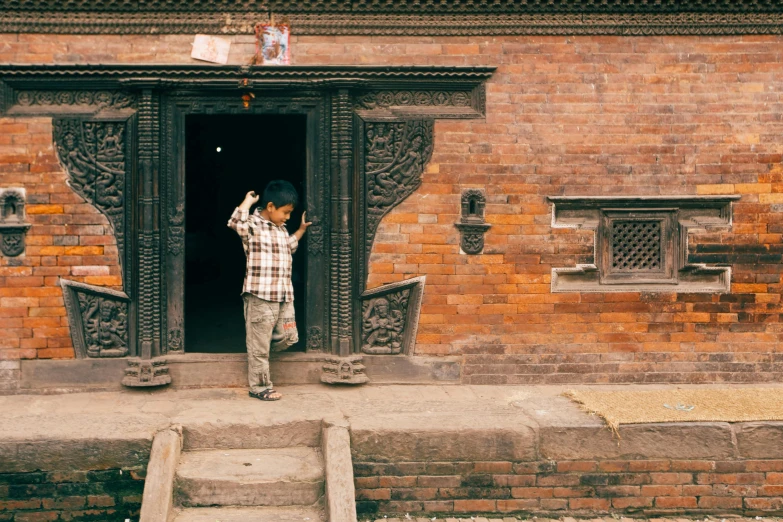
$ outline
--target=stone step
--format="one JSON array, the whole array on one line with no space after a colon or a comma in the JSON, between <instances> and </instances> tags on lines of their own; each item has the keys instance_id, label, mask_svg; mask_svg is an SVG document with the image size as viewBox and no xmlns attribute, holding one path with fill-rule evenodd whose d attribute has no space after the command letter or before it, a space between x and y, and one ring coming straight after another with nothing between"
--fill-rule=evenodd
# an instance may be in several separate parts
<instances>
[{"instance_id":1,"label":"stone step","mask_svg":"<svg viewBox=\"0 0 783 522\"><path fill-rule=\"evenodd\" d=\"M175 518L173 522L297 522L321 522L325 520L323 510L317 507L234 507L212 508L188 508L181 511Z\"/></svg>"},{"instance_id":2,"label":"stone step","mask_svg":"<svg viewBox=\"0 0 783 522\"><path fill-rule=\"evenodd\" d=\"M323 462L319 449L311 447L291 447L271 449L209 450L182 452L175 479L175 501L177 505L189 507L208 506L309 506L317 503L324 493L324 475Z\"/></svg>"}]
</instances>

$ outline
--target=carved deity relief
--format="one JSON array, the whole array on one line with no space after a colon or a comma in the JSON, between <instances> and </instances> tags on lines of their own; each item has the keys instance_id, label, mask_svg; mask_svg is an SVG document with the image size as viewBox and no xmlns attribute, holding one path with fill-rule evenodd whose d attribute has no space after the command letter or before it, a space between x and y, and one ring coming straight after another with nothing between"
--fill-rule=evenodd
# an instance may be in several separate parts
<instances>
[{"instance_id":1,"label":"carved deity relief","mask_svg":"<svg viewBox=\"0 0 783 522\"><path fill-rule=\"evenodd\" d=\"M432 139L433 125L432 120L413 120L404 122L366 122L365 127L365 166L367 219L366 236L368 251L372 244L376 230L383 216L420 186L422 173L431 156L433 145Z\"/></svg>"},{"instance_id":2,"label":"carved deity relief","mask_svg":"<svg viewBox=\"0 0 783 522\"><path fill-rule=\"evenodd\" d=\"M60 279L73 342L77 358L95 357L100 358L125 357L130 353L128 316L130 299L125 293L112 289L64 279Z\"/></svg>"},{"instance_id":3,"label":"carved deity relief","mask_svg":"<svg viewBox=\"0 0 783 522\"><path fill-rule=\"evenodd\" d=\"M122 357L128 355L127 304L116 302L99 296L83 293L78 294L79 307L82 315L87 353L88 357Z\"/></svg>"},{"instance_id":4,"label":"carved deity relief","mask_svg":"<svg viewBox=\"0 0 783 522\"><path fill-rule=\"evenodd\" d=\"M369 354L398 354L402 352L403 344L403 334L405 327L405 320L410 293L410 289L406 289L399 292L367 300L363 304L362 341L362 352Z\"/></svg>"},{"instance_id":5,"label":"carved deity relief","mask_svg":"<svg viewBox=\"0 0 783 522\"><path fill-rule=\"evenodd\" d=\"M113 228L120 253L120 259L123 260L125 225L125 195L127 163L126 158L126 126L124 121L87 121L76 118L56 118L54 122L54 135L55 149L68 175L68 184L79 195L106 215Z\"/></svg>"},{"instance_id":6,"label":"carved deity relief","mask_svg":"<svg viewBox=\"0 0 783 522\"><path fill-rule=\"evenodd\" d=\"M184 208L184 204L180 203L174 209L170 209L169 214L169 219L168 242L167 240L169 254L170 253L175 256L179 255L182 251L184 244L185 235L184 224L185 219Z\"/></svg>"}]
</instances>

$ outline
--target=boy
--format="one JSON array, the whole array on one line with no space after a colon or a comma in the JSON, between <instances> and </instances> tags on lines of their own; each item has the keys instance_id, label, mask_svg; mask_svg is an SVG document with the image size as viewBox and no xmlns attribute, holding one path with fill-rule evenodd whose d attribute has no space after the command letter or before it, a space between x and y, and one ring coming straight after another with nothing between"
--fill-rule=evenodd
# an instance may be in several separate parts
<instances>
[{"instance_id":1,"label":"boy","mask_svg":"<svg viewBox=\"0 0 783 522\"><path fill-rule=\"evenodd\" d=\"M291 281L292 255L297 249L298 243L311 223L307 222L304 212L299 229L290 236L284 226L298 202L297 190L287 181L276 180L269 183L263 192L263 205L256 208L253 214L249 216L249 208L261 199L252 191L247 193L243 202L234 211L228 223L241 237L247 260L247 265L243 288L244 311L248 357L249 396L268 402L278 400L283 396L273 389L269 371L269 352L284 350L298 341L293 302L293 286Z\"/></svg>"}]
</instances>

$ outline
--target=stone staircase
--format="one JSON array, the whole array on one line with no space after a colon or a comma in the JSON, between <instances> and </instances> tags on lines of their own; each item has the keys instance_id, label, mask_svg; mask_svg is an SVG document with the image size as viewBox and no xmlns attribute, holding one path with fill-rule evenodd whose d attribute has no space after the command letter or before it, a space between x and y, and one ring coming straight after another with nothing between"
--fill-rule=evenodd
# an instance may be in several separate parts
<instances>
[{"instance_id":1,"label":"stone staircase","mask_svg":"<svg viewBox=\"0 0 783 522\"><path fill-rule=\"evenodd\" d=\"M327 417L312 407L313 398L308 396L302 401L308 403L307 409L293 399L275 408L275 402L262 409L250 409L239 401L235 404L227 402L219 420L210 414L200 417L197 411L192 412L192 420L186 424L173 424L155 434L150 453L139 522L357 522L350 435L346 420L336 415Z\"/></svg>"},{"instance_id":2,"label":"stone staircase","mask_svg":"<svg viewBox=\"0 0 783 522\"><path fill-rule=\"evenodd\" d=\"M174 481L174 503L179 513L174 517L174 522L230 522L234 521L277 522L301 521L320 522L324 520L324 498L325 479L323 459L319 448L302 446L295 447L247 449L207 449L186 451L181 454Z\"/></svg>"}]
</instances>

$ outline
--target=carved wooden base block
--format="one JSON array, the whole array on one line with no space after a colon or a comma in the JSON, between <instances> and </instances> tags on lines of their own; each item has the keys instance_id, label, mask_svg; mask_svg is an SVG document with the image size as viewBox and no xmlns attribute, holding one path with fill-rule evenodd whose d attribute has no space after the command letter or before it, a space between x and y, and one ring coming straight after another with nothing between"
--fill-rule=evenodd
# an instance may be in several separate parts
<instances>
[{"instance_id":1,"label":"carved wooden base block","mask_svg":"<svg viewBox=\"0 0 783 522\"><path fill-rule=\"evenodd\" d=\"M128 360L128 368L125 369L125 376L122 380L122 385L129 387L153 387L165 385L171 383L168 367L164 358L149 359L133 358Z\"/></svg>"},{"instance_id":2,"label":"carved wooden base block","mask_svg":"<svg viewBox=\"0 0 783 522\"><path fill-rule=\"evenodd\" d=\"M63 296L68 316L70 329L76 357L81 358L123 357L129 355L128 312L130 298L123 292L84 283L61 279L60 284L63 290Z\"/></svg>"},{"instance_id":3,"label":"carved wooden base block","mask_svg":"<svg viewBox=\"0 0 783 522\"><path fill-rule=\"evenodd\" d=\"M321 382L332 384L349 384L354 385L369 382L369 378L365 373L365 367L362 363L362 355L356 355L347 357L328 357L322 369Z\"/></svg>"}]
</instances>

